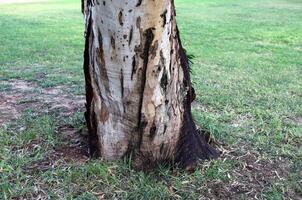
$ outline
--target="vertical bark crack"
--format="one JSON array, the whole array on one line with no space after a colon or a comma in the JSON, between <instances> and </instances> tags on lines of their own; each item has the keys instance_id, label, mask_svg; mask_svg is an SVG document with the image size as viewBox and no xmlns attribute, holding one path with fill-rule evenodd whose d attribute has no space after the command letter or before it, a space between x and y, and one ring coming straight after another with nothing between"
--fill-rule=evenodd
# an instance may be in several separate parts
<instances>
[{"instance_id":1,"label":"vertical bark crack","mask_svg":"<svg viewBox=\"0 0 302 200\"><path fill-rule=\"evenodd\" d=\"M135 56L133 56L132 61L132 67L131 76L131 80L133 80L133 77L136 71L136 60Z\"/></svg>"},{"instance_id":2,"label":"vertical bark crack","mask_svg":"<svg viewBox=\"0 0 302 200\"><path fill-rule=\"evenodd\" d=\"M133 33L133 26L131 26L130 32L129 35L129 39L128 44L130 47L131 41L132 43Z\"/></svg>"},{"instance_id":3,"label":"vertical bark crack","mask_svg":"<svg viewBox=\"0 0 302 200\"><path fill-rule=\"evenodd\" d=\"M138 112L139 110L138 117L138 127L137 125L139 132L139 142L138 144L139 150L142 140L143 131L144 127L142 122L143 122L142 110L144 94L145 87L146 81L146 76L147 68L149 60L149 54L152 43L154 38L153 29L154 28L150 28L146 30L145 31L143 35L144 39L143 53L142 51L141 58L143 59L142 74L141 85L140 92L139 107Z\"/></svg>"},{"instance_id":4,"label":"vertical bark crack","mask_svg":"<svg viewBox=\"0 0 302 200\"><path fill-rule=\"evenodd\" d=\"M88 137L90 150L90 156L93 156L98 153L99 148L98 143L99 139L97 133L97 123L95 118L96 118L95 114L93 114L93 110L92 106L93 102L93 95L92 80L91 75L89 69L91 60L90 55L90 51L89 51L92 39L92 21L91 16L90 14L87 20L86 40L85 40L84 61L83 67L84 69L85 78L86 96L86 107L85 118L87 123L87 127L89 132L89 139Z\"/></svg>"},{"instance_id":5,"label":"vertical bark crack","mask_svg":"<svg viewBox=\"0 0 302 200\"><path fill-rule=\"evenodd\" d=\"M167 15L166 17L167 13L167 10L166 10L160 15L163 20L162 28L163 27L166 25L167 19Z\"/></svg>"},{"instance_id":6,"label":"vertical bark crack","mask_svg":"<svg viewBox=\"0 0 302 200\"><path fill-rule=\"evenodd\" d=\"M121 88L121 95L123 99L124 95L124 79L123 70L121 67L121 71L120 74L121 72L120 76Z\"/></svg>"}]
</instances>

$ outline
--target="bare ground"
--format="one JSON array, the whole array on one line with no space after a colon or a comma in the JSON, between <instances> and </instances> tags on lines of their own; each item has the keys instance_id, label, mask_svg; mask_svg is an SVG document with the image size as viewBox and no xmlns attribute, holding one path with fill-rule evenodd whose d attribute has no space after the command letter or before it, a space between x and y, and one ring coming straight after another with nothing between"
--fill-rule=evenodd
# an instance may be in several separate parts
<instances>
[{"instance_id":1,"label":"bare ground","mask_svg":"<svg viewBox=\"0 0 302 200\"><path fill-rule=\"evenodd\" d=\"M65 86L59 86L47 89L38 87L35 83L18 80L13 80L3 83L11 86L9 90L0 91L0 126L4 127L16 121L27 110L31 110L36 113L41 114L58 113L57 118L68 117L79 111L83 111L85 104L85 100L84 96L78 96L66 93ZM69 127L68 125L60 124L60 126L56 128L56 134L64 140L69 141L69 145L55 148L45 159L31 165L30 166L31 170L45 170L51 167L55 167L59 160L61 159L65 162L76 162L80 164L86 162L88 159L86 142L85 138L86 130L78 130L73 127ZM24 148L32 149L41 141L36 141L34 140Z\"/></svg>"},{"instance_id":2,"label":"bare ground","mask_svg":"<svg viewBox=\"0 0 302 200\"><path fill-rule=\"evenodd\" d=\"M234 161L236 164L234 168L226 175L230 178L227 183L220 180L206 182L205 186L202 186L207 193L210 199L241 199L243 195L252 199L263 199L260 195L264 188L278 182L282 182L289 175L290 167L290 160L284 157L280 157L276 160L272 160L262 155L257 151L251 148L251 145L247 143L243 143L238 146L239 147L233 148L229 146L221 145L219 149L223 152L220 159L228 159ZM284 191L284 195L293 199L301 199L291 188L286 191ZM200 167L207 170L207 165Z\"/></svg>"},{"instance_id":3,"label":"bare ground","mask_svg":"<svg viewBox=\"0 0 302 200\"><path fill-rule=\"evenodd\" d=\"M14 81L7 82L11 87L10 91L0 92L0 96L1 100L0 105L0 126L3 126L21 116L23 112L27 109L32 109L41 113L46 113L51 112L55 110L60 110L60 116L67 116L71 115L75 111L79 109L84 108L85 100L84 96L77 96L70 94L66 94L64 91L64 86L59 86L57 87L44 89L39 87L34 83L18 80L12 80Z\"/></svg>"}]
</instances>

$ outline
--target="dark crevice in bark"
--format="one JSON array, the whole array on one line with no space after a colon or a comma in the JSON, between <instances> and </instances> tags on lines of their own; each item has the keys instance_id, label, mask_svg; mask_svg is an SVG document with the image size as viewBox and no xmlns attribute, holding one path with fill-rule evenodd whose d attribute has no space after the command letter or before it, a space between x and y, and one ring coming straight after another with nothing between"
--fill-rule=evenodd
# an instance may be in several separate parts
<instances>
[{"instance_id":1,"label":"dark crevice in bark","mask_svg":"<svg viewBox=\"0 0 302 200\"><path fill-rule=\"evenodd\" d=\"M130 32L129 35L129 39L128 44L130 47L131 41L132 43L133 33L133 26L131 26Z\"/></svg>"},{"instance_id":2,"label":"dark crevice in bark","mask_svg":"<svg viewBox=\"0 0 302 200\"><path fill-rule=\"evenodd\" d=\"M153 140L156 135L156 132L157 128L155 123L154 122L151 128L150 127L150 132L149 137L151 141Z\"/></svg>"},{"instance_id":3,"label":"dark crevice in bark","mask_svg":"<svg viewBox=\"0 0 302 200\"><path fill-rule=\"evenodd\" d=\"M164 127L163 136L165 134L167 129L167 125L165 123Z\"/></svg>"},{"instance_id":4,"label":"dark crevice in bark","mask_svg":"<svg viewBox=\"0 0 302 200\"><path fill-rule=\"evenodd\" d=\"M132 61L132 67L131 76L131 80L133 80L133 77L136 71L136 60L135 56L133 56Z\"/></svg>"},{"instance_id":5,"label":"dark crevice in bark","mask_svg":"<svg viewBox=\"0 0 302 200\"><path fill-rule=\"evenodd\" d=\"M163 67L163 73L160 81L160 85L163 90L163 93L166 94L168 83L168 78L167 71L165 65L166 65L166 61L163 55L162 49L160 52L160 65L164 66Z\"/></svg>"},{"instance_id":6,"label":"dark crevice in bark","mask_svg":"<svg viewBox=\"0 0 302 200\"><path fill-rule=\"evenodd\" d=\"M88 141L89 139L90 155L90 156L94 156L94 155L98 154L98 148L99 150L98 143L99 139L97 133L97 126L96 117L92 110L91 105L92 105L93 95L92 81L91 76L89 70L90 60L89 51L90 47L90 43L92 28L91 30L92 23L91 16L88 20L88 23L86 35L84 55L84 65L83 65L85 77L86 97L86 108L85 117L89 134Z\"/></svg>"},{"instance_id":7,"label":"dark crevice in bark","mask_svg":"<svg viewBox=\"0 0 302 200\"><path fill-rule=\"evenodd\" d=\"M142 4L142 0L138 0L137 5L136 3L136 7L138 7Z\"/></svg>"},{"instance_id":8,"label":"dark crevice in bark","mask_svg":"<svg viewBox=\"0 0 302 200\"><path fill-rule=\"evenodd\" d=\"M166 24L167 18L166 14L167 16L167 10L166 10L160 15L163 20L163 24L162 26L163 28Z\"/></svg>"},{"instance_id":9,"label":"dark crevice in bark","mask_svg":"<svg viewBox=\"0 0 302 200\"><path fill-rule=\"evenodd\" d=\"M166 93L168 82L168 78L166 69L164 68L162 77L161 78L160 82L161 88L162 88L164 93Z\"/></svg>"},{"instance_id":10,"label":"dark crevice in bark","mask_svg":"<svg viewBox=\"0 0 302 200\"><path fill-rule=\"evenodd\" d=\"M112 48L115 49L116 48L115 39L112 35L111 37L111 40L110 40Z\"/></svg>"},{"instance_id":11,"label":"dark crevice in bark","mask_svg":"<svg viewBox=\"0 0 302 200\"><path fill-rule=\"evenodd\" d=\"M99 48L97 49L98 57L97 59L96 57L96 61L98 64L99 69L102 83L103 83L106 91L106 93L110 93L109 82L108 74L107 73L106 64L104 56L103 39L101 31L99 29L98 34ZM113 37L113 40L111 40L111 44L113 44L114 45L113 48L115 48L115 41ZM97 74L95 73L94 73L95 75ZM97 80L96 78L95 80Z\"/></svg>"},{"instance_id":12,"label":"dark crevice in bark","mask_svg":"<svg viewBox=\"0 0 302 200\"><path fill-rule=\"evenodd\" d=\"M118 15L118 20L120 25L123 26L124 22L123 24L123 13L121 10Z\"/></svg>"},{"instance_id":13,"label":"dark crevice in bark","mask_svg":"<svg viewBox=\"0 0 302 200\"><path fill-rule=\"evenodd\" d=\"M123 69L121 68L120 80L121 84L121 95L123 99L124 96L124 80Z\"/></svg>"},{"instance_id":14,"label":"dark crevice in bark","mask_svg":"<svg viewBox=\"0 0 302 200\"><path fill-rule=\"evenodd\" d=\"M182 168L189 170L193 169L199 160L209 159L214 158L218 158L219 154L215 149L208 144L204 136L200 134L200 133L195 124L191 111L191 104L195 97L195 93L191 83L190 77L189 66L189 60L181 44L178 28L177 29L177 36L179 43L179 48L178 55L180 56L181 66L183 70L184 74L184 80L185 80L184 84L188 86L188 91L183 103L184 105L183 125L182 127L180 137L177 146L177 150L175 158L175 162Z\"/></svg>"},{"instance_id":15,"label":"dark crevice in bark","mask_svg":"<svg viewBox=\"0 0 302 200\"><path fill-rule=\"evenodd\" d=\"M139 101L139 107L138 112L139 110L138 117L138 131L139 135L138 148L139 149L142 142L142 138L144 129L146 125L143 125L144 120L142 114L142 110L144 93L146 81L146 77L147 67L149 60L149 55L150 49L154 38L153 29L154 28L150 28L146 30L145 30L143 34L144 43L143 50L141 56L141 57L143 60L141 83L141 86L139 94L141 95Z\"/></svg>"}]
</instances>

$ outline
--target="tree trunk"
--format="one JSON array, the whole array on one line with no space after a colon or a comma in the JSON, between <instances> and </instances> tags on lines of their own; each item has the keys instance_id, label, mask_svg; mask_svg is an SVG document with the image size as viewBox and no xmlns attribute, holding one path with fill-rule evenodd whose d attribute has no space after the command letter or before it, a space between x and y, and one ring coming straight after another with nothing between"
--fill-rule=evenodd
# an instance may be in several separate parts
<instances>
[{"instance_id":1,"label":"tree trunk","mask_svg":"<svg viewBox=\"0 0 302 200\"><path fill-rule=\"evenodd\" d=\"M191 86L188 60L181 45L176 23L174 1L169 0L84 0L82 5L86 22L84 62L84 68L86 83L87 112L85 114L89 132L90 150L91 155L97 155L109 160L115 160L131 154L135 167L142 169L150 168L160 162L168 162L189 169L193 167L199 159L215 158L218 154L198 133L191 114L191 103L195 97L194 90Z\"/></svg>"}]
</instances>

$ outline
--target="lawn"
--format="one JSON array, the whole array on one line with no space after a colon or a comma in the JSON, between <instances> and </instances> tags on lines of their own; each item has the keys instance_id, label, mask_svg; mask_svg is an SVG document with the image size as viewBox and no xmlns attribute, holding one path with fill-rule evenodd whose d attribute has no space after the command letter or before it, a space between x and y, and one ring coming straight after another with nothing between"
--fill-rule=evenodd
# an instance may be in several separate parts
<instances>
[{"instance_id":1,"label":"lawn","mask_svg":"<svg viewBox=\"0 0 302 200\"><path fill-rule=\"evenodd\" d=\"M198 97L193 110L197 124L210 131L217 144L216 148L224 153L218 160L202 162L196 172L188 173L162 166L152 172L137 172L132 170L127 160L112 163L99 160L91 160L87 157L86 134L83 114L84 110L84 84L82 68L84 39L83 34L83 18L78 1L68 0L57 0L37 3L7 4L0 5L0 199L109 199L113 198L124 199L251 199L302 199L302 21L302 0L176 0L178 22L183 43L189 54L195 55L192 70L192 77Z\"/></svg>"}]
</instances>

